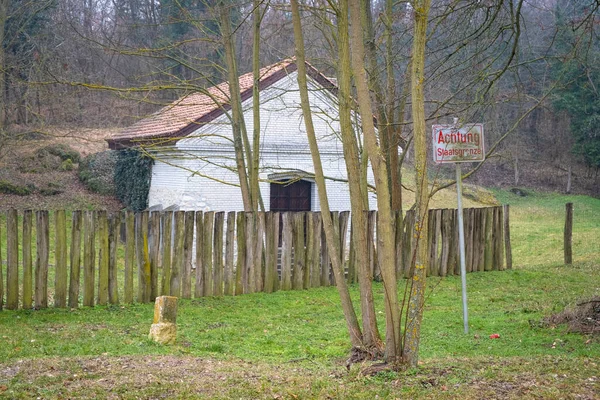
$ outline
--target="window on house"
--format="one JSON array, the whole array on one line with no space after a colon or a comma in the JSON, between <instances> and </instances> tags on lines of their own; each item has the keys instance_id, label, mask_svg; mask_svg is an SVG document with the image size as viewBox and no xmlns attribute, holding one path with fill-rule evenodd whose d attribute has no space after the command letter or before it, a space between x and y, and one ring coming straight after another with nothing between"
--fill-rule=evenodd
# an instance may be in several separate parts
<instances>
[{"instance_id":1,"label":"window on house","mask_svg":"<svg viewBox=\"0 0 600 400\"><path fill-rule=\"evenodd\" d=\"M283 181L277 182L270 183L270 210L279 212L290 211L311 211L311 182L303 180L301 180L287 184Z\"/></svg>"}]
</instances>

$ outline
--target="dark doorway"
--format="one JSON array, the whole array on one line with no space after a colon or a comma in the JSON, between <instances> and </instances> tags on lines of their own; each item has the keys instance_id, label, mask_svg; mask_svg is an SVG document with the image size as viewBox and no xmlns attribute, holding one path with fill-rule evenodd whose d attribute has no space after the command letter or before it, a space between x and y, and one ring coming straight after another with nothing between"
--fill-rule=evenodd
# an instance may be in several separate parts
<instances>
[{"instance_id":1,"label":"dark doorway","mask_svg":"<svg viewBox=\"0 0 600 400\"><path fill-rule=\"evenodd\" d=\"M293 183L286 184L285 181L270 183L270 210L279 212L292 211L296 212L301 211L311 211L311 182L303 180L300 180Z\"/></svg>"}]
</instances>

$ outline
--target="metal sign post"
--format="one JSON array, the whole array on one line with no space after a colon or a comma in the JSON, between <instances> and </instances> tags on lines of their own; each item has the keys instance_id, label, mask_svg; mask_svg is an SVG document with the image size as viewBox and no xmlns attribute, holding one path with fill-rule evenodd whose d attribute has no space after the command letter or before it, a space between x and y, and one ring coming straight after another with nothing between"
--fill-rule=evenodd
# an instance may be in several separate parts
<instances>
[{"instance_id":1,"label":"metal sign post","mask_svg":"<svg viewBox=\"0 0 600 400\"><path fill-rule=\"evenodd\" d=\"M460 162L480 162L484 160L485 156L484 147L483 128L483 124L467 124L461 127L458 126L458 118L454 118L454 123L451 125L434 125L432 130L433 152L433 158L436 163L455 163L456 169L457 202L458 212L459 236L460 258L462 293L464 332L469 333L468 320L465 249L464 228L462 196L462 175Z\"/></svg>"},{"instance_id":2,"label":"metal sign post","mask_svg":"<svg viewBox=\"0 0 600 400\"><path fill-rule=\"evenodd\" d=\"M463 315L464 331L467 335L469 333L468 320L467 292L466 279L465 247L463 211L462 198L462 176L460 163L456 163L456 176L457 198L459 232L460 262L461 279L462 289L462 295Z\"/></svg>"}]
</instances>

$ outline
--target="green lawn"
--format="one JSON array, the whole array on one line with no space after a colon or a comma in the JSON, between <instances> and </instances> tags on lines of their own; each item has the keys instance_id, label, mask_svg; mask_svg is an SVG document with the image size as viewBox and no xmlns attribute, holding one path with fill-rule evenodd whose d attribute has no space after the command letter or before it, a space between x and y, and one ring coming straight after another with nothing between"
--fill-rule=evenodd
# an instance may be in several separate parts
<instances>
[{"instance_id":1,"label":"green lawn","mask_svg":"<svg viewBox=\"0 0 600 400\"><path fill-rule=\"evenodd\" d=\"M565 204L571 202L574 206L573 239L573 258L575 262L589 262L598 264L600 260L600 200L586 196L533 193L525 197L521 197L506 191L495 190L495 194L500 202L511 206L511 240L513 244L513 255L516 265L523 267L534 265L559 265L563 263L563 233L565 218Z\"/></svg>"},{"instance_id":2,"label":"green lawn","mask_svg":"<svg viewBox=\"0 0 600 400\"><path fill-rule=\"evenodd\" d=\"M600 200L587 197L534 194L523 198L498 190L497 198L511 205L511 227L514 270L468 274L470 334L463 334L460 277L429 278L420 352L421 368L397 373L385 372L371 377L360 374L365 365L353 366L349 372L343 367L350 347L335 288L179 301L177 346L160 346L146 339L153 313L153 305L130 305L62 310L0 311L0 397L15 398L107 397L109 393L122 398L172 397L187 398L369 398L533 398L558 398L565 397L600 398L600 337L568 333L564 326L550 327L541 323L542 319L582 299L600 294ZM573 201L575 210L573 266L562 266L562 234L565 202ZM382 286L375 282L374 289L383 323ZM350 288L357 302L357 288ZM488 338L496 332L500 339Z\"/></svg>"}]
</instances>

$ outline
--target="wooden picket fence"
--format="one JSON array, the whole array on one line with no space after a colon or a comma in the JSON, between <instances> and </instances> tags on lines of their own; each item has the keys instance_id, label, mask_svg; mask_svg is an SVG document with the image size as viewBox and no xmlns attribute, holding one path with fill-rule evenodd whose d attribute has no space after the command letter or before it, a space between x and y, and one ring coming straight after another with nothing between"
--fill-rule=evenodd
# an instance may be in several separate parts
<instances>
[{"instance_id":1,"label":"wooden picket fence","mask_svg":"<svg viewBox=\"0 0 600 400\"><path fill-rule=\"evenodd\" d=\"M71 307L153 301L157 295L170 295L184 298L231 295L282 290L298 290L334 284L320 213L266 213L181 211L108 214L104 211L72 211L69 216L64 210L52 211L53 219L48 211L23 211L9 210L4 215L6 222L6 246L0 246L0 308L14 309L47 308L50 299L55 307ZM511 269L508 206L464 209L467 272ZM428 246L430 257L428 274L435 276L459 274L457 212L453 209L429 210ZM340 247L348 282L357 282L357 269L353 247L350 240L354 227L350 227L350 212L333 212L332 217L340 238ZM403 224L397 223L397 271L400 276L408 276L414 252L411 230L414 223L414 214L410 211L404 214ZM369 211L367 217L369 267L374 278L378 278L380 269L376 243L377 212ZM6 263L2 259L2 248L6 251ZM49 287L48 280L53 280L54 287ZM51 236L50 219L54 222ZM2 279L4 268L6 285Z\"/></svg>"}]
</instances>

